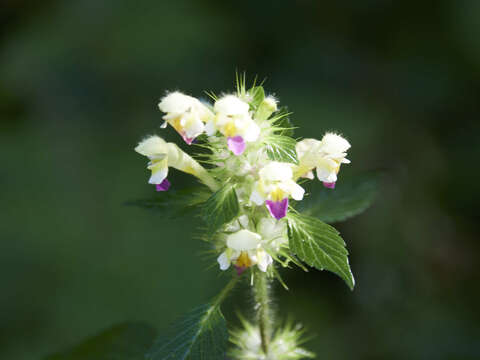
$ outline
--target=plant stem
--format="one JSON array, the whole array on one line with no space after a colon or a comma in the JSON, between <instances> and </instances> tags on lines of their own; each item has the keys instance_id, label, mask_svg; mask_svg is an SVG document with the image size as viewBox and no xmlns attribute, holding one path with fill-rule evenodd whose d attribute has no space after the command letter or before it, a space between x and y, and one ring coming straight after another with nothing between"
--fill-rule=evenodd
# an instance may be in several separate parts
<instances>
[{"instance_id":1,"label":"plant stem","mask_svg":"<svg viewBox=\"0 0 480 360\"><path fill-rule=\"evenodd\" d=\"M261 271L257 270L255 275L253 291L254 289L255 306L257 313L257 319L260 333L262 349L265 355L268 355L269 346L271 337L272 313L270 306L270 297L269 280L266 273Z\"/></svg>"},{"instance_id":2,"label":"plant stem","mask_svg":"<svg viewBox=\"0 0 480 360\"><path fill-rule=\"evenodd\" d=\"M239 276L234 276L229 282L215 298L213 301L212 305L215 307L219 306L224 300L226 297L235 286L239 278Z\"/></svg>"}]
</instances>

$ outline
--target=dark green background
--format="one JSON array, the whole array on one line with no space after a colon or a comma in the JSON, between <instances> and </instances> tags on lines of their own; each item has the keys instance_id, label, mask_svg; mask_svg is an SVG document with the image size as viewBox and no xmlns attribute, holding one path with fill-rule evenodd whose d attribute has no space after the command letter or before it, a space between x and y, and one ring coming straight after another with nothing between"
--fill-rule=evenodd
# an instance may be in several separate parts
<instances>
[{"instance_id":1,"label":"dark green background","mask_svg":"<svg viewBox=\"0 0 480 360\"><path fill-rule=\"evenodd\" d=\"M351 176L369 169L387 169L380 198L368 213L339 226L350 250L357 287L352 294L336 276L316 271L305 273L298 269L283 272L291 291L276 288L279 308L307 326L316 337L307 345L323 359L480 359L478 239L479 168L480 2L474 0L436 1L351 0L339 1L101 1L95 0L33 1L2 1L0 16L0 190L2 206L0 225L0 359L35 359L64 348L115 323L130 320L147 320L160 329L179 315L212 297L226 280L202 253L208 248L193 238L198 221L167 220L161 215L122 205L125 201L151 195L144 159L132 151L137 141L147 134L160 131L161 115L156 104L167 89L179 89L199 97L203 90L232 91L235 68L266 79L266 87L291 109L298 136L321 137L325 130L340 130L353 145L349 154L352 164L342 168L341 176ZM227 319L234 320L235 301L248 305L247 288L242 288L226 308ZM171 175L174 189L192 181L185 174ZM181 141L171 128L162 132L169 140Z\"/></svg>"}]
</instances>

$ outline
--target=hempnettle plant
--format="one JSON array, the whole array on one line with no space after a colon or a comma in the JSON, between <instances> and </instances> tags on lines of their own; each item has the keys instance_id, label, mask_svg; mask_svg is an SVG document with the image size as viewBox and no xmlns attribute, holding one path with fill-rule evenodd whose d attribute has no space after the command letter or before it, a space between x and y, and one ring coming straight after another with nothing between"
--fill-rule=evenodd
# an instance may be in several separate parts
<instances>
[{"instance_id":1,"label":"hempnettle plant","mask_svg":"<svg viewBox=\"0 0 480 360\"><path fill-rule=\"evenodd\" d=\"M187 314L152 344L144 354L150 360L184 359L273 359L282 360L312 358L314 354L302 348L304 331L299 325L278 317L272 307L271 283L277 281L288 289L280 275L281 268L289 269L295 265L305 270L309 267L331 271L345 281L350 290L354 288L354 279L349 265L345 243L335 228L328 224L348 218L366 209L374 198L375 186L371 180L359 177L336 187L341 165L350 163L346 156L351 143L335 132L327 132L319 140L311 138L299 140L294 138L288 112L278 106L278 100L273 96L266 96L262 86L245 87L245 77L237 77L237 88L235 93L218 96L210 93L213 105L179 92L171 92L161 99L159 107L164 114L162 128L171 126L195 152L190 156L175 144L155 135L147 137L136 146L135 151L146 158L151 175L148 181L158 193L153 199L137 201L136 205L186 215L192 210L203 218L205 224L202 237L215 255L217 271L227 274L231 279L221 293L209 303L199 307ZM245 279L253 294L255 316L248 320L241 316L242 327L229 331L220 309L221 304L240 279ZM167 177L172 169L179 170L196 178L200 184L187 189L175 190ZM321 185L309 195L304 190L309 180Z\"/></svg>"}]
</instances>

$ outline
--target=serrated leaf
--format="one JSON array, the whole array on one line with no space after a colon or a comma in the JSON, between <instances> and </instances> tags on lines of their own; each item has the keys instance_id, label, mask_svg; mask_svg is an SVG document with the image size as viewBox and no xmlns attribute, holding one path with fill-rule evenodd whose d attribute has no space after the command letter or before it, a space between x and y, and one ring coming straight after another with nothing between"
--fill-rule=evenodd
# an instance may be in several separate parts
<instances>
[{"instance_id":1,"label":"serrated leaf","mask_svg":"<svg viewBox=\"0 0 480 360\"><path fill-rule=\"evenodd\" d=\"M204 187L195 187L179 190L170 190L167 192L162 192L154 193L150 199L141 199L127 202L126 205L139 207L150 210L164 212L166 217L173 218L188 214L196 209L208 199L211 193Z\"/></svg>"},{"instance_id":2,"label":"serrated leaf","mask_svg":"<svg viewBox=\"0 0 480 360\"><path fill-rule=\"evenodd\" d=\"M299 205L303 213L314 216L328 223L332 223L345 220L361 213L367 209L374 202L378 189L378 173L372 173L345 180L341 180L337 182L335 189L329 189L316 187L311 196L305 198Z\"/></svg>"},{"instance_id":3,"label":"serrated leaf","mask_svg":"<svg viewBox=\"0 0 480 360\"><path fill-rule=\"evenodd\" d=\"M345 243L335 228L315 218L302 214L296 214L288 213L288 220L289 246L296 256L309 265L321 270L328 270L336 274L344 280L352 290L354 286L354 279L348 261L348 252L345 247Z\"/></svg>"},{"instance_id":4,"label":"serrated leaf","mask_svg":"<svg viewBox=\"0 0 480 360\"><path fill-rule=\"evenodd\" d=\"M281 135L269 135L265 140L267 155L270 160L282 162L287 162L297 164L298 160L296 150L296 140L290 137Z\"/></svg>"},{"instance_id":5,"label":"serrated leaf","mask_svg":"<svg viewBox=\"0 0 480 360\"><path fill-rule=\"evenodd\" d=\"M223 225L230 222L238 216L240 210L237 196L234 188L235 187L229 184L225 184L222 188L217 191L205 202L203 210L204 215L204 219L207 225L208 233L211 234L215 232Z\"/></svg>"},{"instance_id":6,"label":"serrated leaf","mask_svg":"<svg viewBox=\"0 0 480 360\"><path fill-rule=\"evenodd\" d=\"M172 326L164 335L160 336L147 354L145 359L152 360L224 360L229 336L226 325L226 322L218 306L207 305L203 305L190 312Z\"/></svg>"},{"instance_id":7,"label":"serrated leaf","mask_svg":"<svg viewBox=\"0 0 480 360\"><path fill-rule=\"evenodd\" d=\"M265 97L265 94L264 90L262 86L255 86L249 90L250 95L252 98L251 102L250 100L250 105L255 109L262 103Z\"/></svg>"},{"instance_id":8,"label":"serrated leaf","mask_svg":"<svg viewBox=\"0 0 480 360\"><path fill-rule=\"evenodd\" d=\"M137 323L125 323L113 327L91 338L69 350L53 355L49 356L44 360L102 360L106 359L113 360L143 360L145 352L151 347L155 336L155 330L148 325Z\"/></svg>"}]
</instances>

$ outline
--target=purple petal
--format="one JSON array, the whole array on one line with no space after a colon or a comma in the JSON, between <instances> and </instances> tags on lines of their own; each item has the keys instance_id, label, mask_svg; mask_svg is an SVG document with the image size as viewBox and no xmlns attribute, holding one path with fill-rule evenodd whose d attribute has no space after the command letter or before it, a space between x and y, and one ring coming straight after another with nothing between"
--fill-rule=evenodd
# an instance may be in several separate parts
<instances>
[{"instance_id":1,"label":"purple petal","mask_svg":"<svg viewBox=\"0 0 480 360\"><path fill-rule=\"evenodd\" d=\"M288 207L288 198L285 198L280 201L276 201L266 200L266 205L270 213L274 218L278 220L286 216Z\"/></svg>"},{"instance_id":2,"label":"purple petal","mask_svg":"<svg viewBox=\"0 0 480 360\"><path fill-rule=\"evenodd\" d=\"M161 184L156 184L156 191L167 191L170 187L171 183L166 179L164 179Z\"/></svg>"},{"instance_id":3,"label":"purple petal","mask_svg":"<svg viewBox=\"0 0 480 360\"><path fill-rule=\"evenodd\" d=\"M246 147L246 144L242 136L236 136L234 137L228 137L227 142L228 148L236 155L241 155L244 151Z\"/></svg>"},{"instance_id":4,"label":"purple petal","mask_svg":"<svg viewBox=\"0 0 480 360\"><path fill-rule=\"evenodd\" d=\"M331 189L334 189L335 187L336 182L323 182L324 187Z\"/></svg>"},{"instance_id":5,"label":"purple petal","mask_svg":"<svg viewBox=\"0 0 480 360\"><path fill-rule=\"evenodd\" d=\"M248 267L240 266L235 266L237 265L234 266L238 276L240 276L247 268Z\"/></svg>"}]
</instances>

